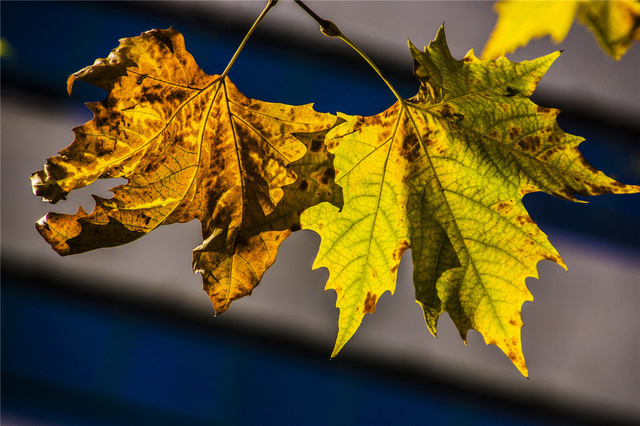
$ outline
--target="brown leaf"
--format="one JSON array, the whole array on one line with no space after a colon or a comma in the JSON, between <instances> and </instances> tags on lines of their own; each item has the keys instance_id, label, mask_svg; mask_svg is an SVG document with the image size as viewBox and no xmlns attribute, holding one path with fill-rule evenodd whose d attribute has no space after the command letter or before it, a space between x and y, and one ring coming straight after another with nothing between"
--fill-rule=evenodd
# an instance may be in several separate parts
<instances>
[{"instance_id":1,"label":"brown leaf","mask_svg":"<svg viewBox=\"0 0 640 426\"><path fill-rule=\"evenodd\" d=\"M205 74L186 50L182 36L173 29L149 31L138 37L122 39L109 56L72 75L68 82L69 92L77 79L108 90L107 99L87 106L96 114L91 121L75 129L76 140L56 157L48 159L45 169L31 176L34 193L53 203L65 198L70 191L87 185L99 178L124 177L129 183L112 189L114 196L110 199L96 198L96 207L90 215L81 210L74 215L49 214L38 222L37 229L59 254L66 255L125 243L135 240L161 225L197 219L201 221L204 243L197 253L214 249L221 256L246 256L246 251L254 251L252 244L263 244L265 237L260 227L283 199L287 187L299 181L297 171L309 172L302 167L289 167L290 163L300 160L306 152L305 144L294 133L307 134L326 131L335 123L336 116L315 112L310 105L296 106L263 102L244 97L228 79ZM289 225L272 231L279 234L280 241L286 237ZM264 270L273 262L274 251L264 261ZM203 259L196 268L207 274Z\"/></svg>"},{"instance_id":2,"label":"brown leaf","mask_svg":"<svg viewBox=\"0 0 640 426\"><path fill-rule=\"evenodd\" d=\"M328 202L339 208L342 208L342 190L335 182L335 171L333 167L333 155L328 152L324 143L327 130L294 135L307 146L307 154L289 166L298 176L297 182L283 187L284 195L274 210L266 217L259 211L255 211L259 217L246 217L238 233L231 254L227 248L222 234L213 235L201 246L195 249L193 259L194 270L203 274L204 289L209 295L217 314L224 312L233 301L250 294L259 283L267 269L274 263L279 246L293 232L300 229L300 215L305 209L322 202ZM335 124L342 123L340 119Z\"/></svg>"}]
</instances>

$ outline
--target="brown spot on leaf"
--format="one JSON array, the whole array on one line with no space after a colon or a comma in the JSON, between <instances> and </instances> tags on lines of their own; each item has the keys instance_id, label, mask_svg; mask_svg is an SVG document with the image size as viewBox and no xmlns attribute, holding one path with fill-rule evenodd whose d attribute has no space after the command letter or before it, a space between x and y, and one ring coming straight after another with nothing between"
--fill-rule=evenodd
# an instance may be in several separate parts
<instances>
[{"instance_id":1,"label":"brown spot on leaf","mask_svg":"<svg viewBox=\"0 0 640 426\"><path fill-rule=\"evenodd\" d=\"M557 153L566 149L565 148L564 146L557 146L544 152L539 158L544 162L548 161L549 159Z\"/></svg>"},{"instance_id":2,"label":"brown spot on leaf","mask_svg":"<svg viewBox=\"0 0 640 426\"><path fill-rule=\"evenodd\" d=\"M586 181L588 182L585 182L590 188L593 195L610 194L614 193L615 192L613 188L609 186L600 185L590 182Z\"/></svg>"},{"instance_id":3,"label":"brown spot on leaf","mask_svg":"<svg viewBox=\"0 0 640 426\"><path fill-rule=\"evenodd\" d=\"M383 119L388 118L384 115L389 112L388 111L387 109L382 115L380 114L372 116L367 118L367 125L371 127L378 127L382 126L383 127L385 123L384 123ZM359 130L362 126L361 122L357 121L354 127L358 129ZM357 119L360 120L360 117Z\"/></svg>"},{"instance_id":4,"label":"brown spot on leaf","mask_svg":"<svg viewBox=\"0 0 640 426\"><path fill-rule=\"evenodd\" d=\"M109 117L104 115L98 115L94 117L93 122L94 126L99 129L100 128L104 126L105 124L109 122Z\"/></svg>"},{"instance_id":5,"label":"brown spot on leaf","mask_svg":"<svg viewBox=\"0 0 640 426\"><path fill-rule=\"evenodd\" d=\"M533 153L537 152L540 148L541 144L541 140L539 136L526 136L518 141L518 145L524 151L528 152Z\"/></svg>"},{"instance_id":6,"label":"brown spot on leaf","mask_svg":"<svg viewBox=\"0 0 640 426\"><path fill-rule=\"evenodd\" d=\"M154 172L160 167L160 162L156 160L157 161L150 161L146 166L144 169L144 173L147 174Z\"/></svg>"},{"instance_id":7,"label":"brown spot on leaf","mask_svg":"<svg viewBox=\"0 0 640 426\"><path fill-rule=\"evenodd\" d=\"M512 210L512 207L510 203L504 202L499 202L497 206L497 211L507 213Z\"/></svg>"},{"instance_id":8,"label":"brown spot on leaf","mask_svg":"<svg viewBox=\"0 0 640 426\"><path fill-rule=\"evenodd\" d=\"M360 131L364 124L364 117L360 116L358 116L357 115L355 124L353 126L352 130L353 132L357 132Z\"/></svg>"},{"instance_id":9,"label":"brown spot on leaf","mask_svg":"<svg viewBox=\"0 0 640 426\"><path fill-rule=\"evenodd\" d=\"M402 141L402 143L400 151L400 155L404 158L409 162L415 161L419 147L418 138L416 134L412 132L407 135Z\"/></svg>"},{"instance_id":10,"label":"brown spot on leaf","mask_svg":"<svg viewBox=\"0 0 640 426\"><path fill-rule=\"evenodd\" d=\"M532 219L527 215L520 215L516 216L516 221L522 226L524 226L526 224L532 224L534 223Z\"/></svg>"},{"instance_id":11,"label":"brown spot on leaf","mask_svg":"<svg viewBox=\"0 0 640 426\"><path fill-rule=\"evenodd\" d=\"M554 254L548 253L543 253L543 255L544 259L552 261L559 264L562 264L562 261L560 257Z\"/></svg>"},{"instance_id":12,"label":"brown spot on leaf","mask_svg":"<svg viewBox=\"0 0 640 426\"><path fill-rule=\"evenodd\" d=\"M299 185L299 189L303 191L306 191L308 189L309 185L309 184L306 180L302 180Z\"/></svg>"},{"instance_id":13,"label":"brown spot on leaf","mask_svg":"<svg viewBox=\"0 0 640 426\"><path fill-rule=\"evenodd\" d=\"M140 219L144 221L145 225L148 225L150 223L151 217L150 217L146 215L142 214L140 217Z\"/></svg>"},{"instance_id":14,"label":"brown spot on leaf","mask_svg":"<svg viewBox=\"0 0 640 426\"><path fill-rule=\"evenodd\" d=\"M442 117L447 118L451 118L455 113L455 112L452 107L448 104L445 104L437 111Z\"/></svg>"},{"instance_id":15,"label":"brown spot on leaf","mask_svg":"<svg viewBox=\"0 0 640 426\"><path fill-rule=\"evenodd\" d=\"M321 150L323 143L322 139L318 138L314 138L311 143L310 147L310 151L313 152L318 152Z\"/></svg>"},{"instance_id":16,"label":"brown spot on leaf","mask_svg":"<svg viewBox=\"0 0 640 426\"><path fill-rule=\"evenodd\" d=\"M573 188L566 184L563 188L559 189L556 195L562 198L569 200L574 200L576 194L584 196L592 195L588 191L582 188Z\"/></svg>"},{"instance_id":17,"label":"brown spot on leaf","mask_svg":"<svg viewBox=\"0 0 640 426\"><path fill-rule=\"evenodd\" d=\"M246 127L238 125L235 125L234 128L236 135L236 140L239 140L246 144L249 144L251 140L251 135Z\"/></svg>"},{"instance_id":18,"label":"brown spot on leaf","mask_svg":"<svg viewBox=\"0 0 640 426\"><path fill-rule=\"evenodd\" d=\"M368 292L365 301L364 308L364 312L370 313L374 313L377 299L377 296L373 294L370 292Z\"/></svg>"},{"instance_id":19,"label":"brown spot on leaf","mask_svg":"<svg viewBox=\"0 0 640 426\"><path fill-rule=\"evenodd\" d=\"M521 133L519 128L515 127L513 127L509 129L509 136L512 141L518 138L518 137Z\"/></svg>"},{"instance_id":20,"label":"brown spot on leaf","mask_svg":"<svg viewBox=\"0 0 640 426\"><path fill-rule=\"evenodd\" d=\"M95 145L95 151L98 156L103 156L111 154L115 149L115 141L96 140Z\"/></svg>"},{"instance_id":21,"label":"brown spot on leaf","mask_svg":"<svg viewBox=\"0 0 640 426\"><path fill-rule=\"evenodd\" d=\"M422 138L423 142L427 147L436 144L436 141L432 140L430 137L433 132L433 131L428 129L422 133Z\"/></svg>"},{"instance_id":22,"label":"brown spot on leaf","mask_svg":"<svg viewBox=\"0 0 640 426\"><path fill-rule=\"evenodd\" d=\"M394 260L399 261L404 253L404 252L410 248L410 246L407 240L401 240L399 243L399 247L395 249L392 255L392 256Z\"/></svg>"},{"instance_id":23,"label":"brown spot on leaf","mask_svg":"<svg viewBox=\"0 0 640 426\"><path fill-rule=\"evenodd\" d=\"M490 131L486 136L492 139L498 139L499 135L499 133L498 131L494 129L495 130Z\"/></svg>"},{"instance_id":24,"label":"brown spot on leaf","mask_svg":"<svg viewBox=\"0 0 640 426\"><path fill-rule=\"evenodd\" d=\"M454 111L450 104L444 104L441 109L440 112L443 116L451 116L454 112Z\"/></svg>"},{"instance_id":25,"label":"brown spot on leaf","mask_svg":"<svg viewBox=\"0 0 640 426\"><path fill-rule=\"evenodd\" d=\"M152 36L157 39L168 48L173 54L174 50L174 46L169 34L168 33L172 30L159 30L155 29L157 30L152 30L148 32Z\"/></svg>"},{"instance_id":26,"label":"brown spot on leaf","mask_svg":"<svg viewBox=\"0 0 640 426\"><path fill-rule=\"evenodd\" d=\"M506 88L506 92L505 96L508 97L512 97L519 93L519 91L518 90L508 86Z\"/></svg>"},{"instance_id":27,"label":"brown spot on leaf","mask_svg":"<svg viewBox=\"0 0 640 426\"><path fill-rule=\"evenodd\" d=\"M328 185L329 181L335 178L335 169L334 169L330 167L325 170L325 171L322 178L320 180L324 185Z\"/></svg>"},{"instance_id":28,"label":"brown spot on leaf","mask_svg":"<svg viewBox=\"0 0 640 426\"><path fill-rule=\"evenodd\" d=\"M185 99L188 96L186 92L182 90L174 90L167 95L166 99L168 102L172 102L177 101L178 103L182 103Z\"/></svg>"},{"instance_id":29,"label":"brown spot on leaf","mask_svg":"<svg viewBox=\"0 0 640 426\"><path fill-rule=\"evenodd\" d=\"M180 148L187 148L187 144L182 135L178 135L173 138L173 146Z\"/></svg>"},{"instance_id":30,"label":"brown spot on leaf","mask_svg":"<svg viewBox=\"0 0 640 426\"><path fill-rule=\"evenodd\" d=\"M549 108L544 107L540 106L537 106L537 112L543 114L547 114L551 112L551 109Z\"/></svg>"},{"instance_id":31,"label":"brown spot on leaf","mask_svg":"<svg viewBox=\"0 0 640 426\"><path fill-rule=\"evenodd\" d=\"M444 104L437 112L444 118L451 118L455 120L457 122L464 120L464 115L459 113L455 110L448 104Z\"/></svg>"},{"instance_id":32,"label":"brown spot on leaf","mask_svg":"<svg viewBox=\"0 0 640 426\"><path fill-rule=\"evenodd\" d=\"M162 103L164 99L163 98L163 97L155 93L150 92L146 92L142 93L139 99L139 102L142 103L148 102L149 103Z\"/></svg>"}]
</instances>

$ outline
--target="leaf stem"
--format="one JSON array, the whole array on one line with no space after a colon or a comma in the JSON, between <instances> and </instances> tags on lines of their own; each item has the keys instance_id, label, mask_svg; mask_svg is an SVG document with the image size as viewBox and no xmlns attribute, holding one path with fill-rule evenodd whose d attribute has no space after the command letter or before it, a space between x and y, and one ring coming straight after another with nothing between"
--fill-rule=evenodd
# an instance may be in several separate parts
<instances>
[{"instance_id":1,"label":"leaf stem","mask_svg":"<svg viewBox=\"0 0 640 426\"><path fill-rule=\"evenodd\" d=\"M336 24L331 21L324 19L319 16L304 3L300 0L294 0L297 5L299 6L319 24L322 33L329 37L335 37L342 40L359 54L374 70L385 83L399 101L404 104L404 100L395 88L373 61L369 57L369 56L339 30Z\"/></svg>"},{"instance_id":2,"label":"leaf stem","mask_svg":"<svg viewBox=\"0 0 640 426\"><path fill-rule=\"evenodd\" d=\"M224 79L227 75L242 50L252 34L254 32L258 25L266 15L272 7L274 7L278 2L278 0L268 0L268 2L264 9L253 24L245 36L243 40L231 59L223 72L220 76L220 79Z\"/></svg>"}]
</instances>

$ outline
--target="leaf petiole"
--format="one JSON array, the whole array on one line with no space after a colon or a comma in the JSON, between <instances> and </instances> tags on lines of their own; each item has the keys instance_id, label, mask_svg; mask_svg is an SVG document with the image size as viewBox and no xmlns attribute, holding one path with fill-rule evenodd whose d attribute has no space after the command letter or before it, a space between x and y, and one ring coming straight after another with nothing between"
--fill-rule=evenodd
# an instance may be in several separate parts
<instances>
[{"instance_id":1,"label":"leaf petiole","mask_svg":"<svg viewBox=\"0 0 640 426\"><path fill-rule=\"evenodd\" d=\"M385 83L397 99L402 103L405 101L395 88L373 61L369 57L369 56L347 37L342 33L336 24L329 20L323 19L318 15L304 3L300 0L294 0L295 2L299 6L319 24L322 33L329 37L335 37L342 40L359 54L374 70Z\"/></svg>"},{"instance_id":2,"label":"leaf petiole","mask_svg":"<svg viewBox=\"0 0 640 426\"><path fill-rule=\"evenodd\" d=\"M220 79L224 79L226 77L234 63L250 37L257 27L258 25L266 15L272 7L274 7L278 2L278 0L268 0L267 4L263 10L245 36L243 40L231 59L223 72L220 76Z\"/></svg>"}]
</instances>

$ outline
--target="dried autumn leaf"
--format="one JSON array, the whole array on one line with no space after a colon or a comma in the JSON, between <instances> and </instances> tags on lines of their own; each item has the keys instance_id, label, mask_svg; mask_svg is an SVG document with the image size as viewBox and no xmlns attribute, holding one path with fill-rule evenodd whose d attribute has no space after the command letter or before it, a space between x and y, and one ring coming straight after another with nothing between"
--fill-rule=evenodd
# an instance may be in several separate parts
<instances>
[{"instance_id":1,"label":"dried autumn leaf","mask_svg":"<svg viewBox=\"0 0 640 426\"><path fill-rule=\"evenodd\" d=\"M161 225L198 219L202 224L203 239L208 242L215 240L217 249L230 256L236 253L238 233L251 220L268 216L283 198L283 187L297 182L296 172L288 165L303 158L307 148L293 133L319 132L330 128L336 120L335 116L316 112L310 105L294 106L262 102L244 97L228 79L205 74L185 48L183 37L173 29L149 31L138 37L122 39L109 56L74 74L68 80L69 92L77 79L108 90L108 96L102 102L87 104L95 115L91 121L75 129L75 141L56 157L48 159L45 168L31 176L34 193L53 203L65 198L70 191L87 185L99 178L123 177L129 183L111 189L114 195L111 199L96 198L96 208L88 215L81 207L75 215L49 214L38 222L37 229L59 254L65 255L122 244L135 240Z\"/></svg>"},{"instance_id":2,"label":"dried autumn leaf","mask_svg":"<svg viewBox=\"0 0 640 426\"><path fill-rule=\"evenodd\" d=\"M552 40L557 44L561 43L567 35L576 17L593 32L600 47L609 55L618 60L622 57L635 41L640 40L640 1L600 1L578 0L556 1L522 1L504 0L496 2L495 9L498 15L496 26L485 46L482 57L486 59L493 58L512 52L518 48L528 44L530 40L550 35Z\"/></svg>"},{"instance_id":3,"label":"dried autumn leaf","mask_svg":"<svg viewBox=\"0 0 640 426\"><path fill-rule=\"evenodd\" d=\"M335 289L340 310L338 335L333 355L337 354L358 328L365 313L372 313L382 293L395 291L396 273L402 254L411 247L417 302L422 306L428 328L435 336L438 317L447 311L465 340L468 330L477 329L488 343L498 345L525 376L527 372L520 341L522 303L533 299L525 284L526 277L537 277L536 263L545 258L566 266L545 235L530 218L521 201L524 195L538 190L575 202L575 194L589 195L638 192L640 188L617 183L589 165L577 148L582 138L564 133L556 123L557 110L539 107L528 99L558 53L518 64L505 59L479 61L471 50L461 62L451 57L442 27L434 41L422 52L409 44L415 62L414 71L422 86L416 96L372 117L339 115L346 121L327 133L327 147L335 155L336 181L343 189L344 207L340 210L326 203L309 208L301 218L302 227L317 231L322 240L314 267L328 267L330 274L327 289Z\"/></svg>"},{"instance_id":4,"label":"dried autumn leaf","mask_svg":"<svg viewBox=\"0 0 640 426\"><path fill-rule=\"evenodd\" d=\"M259 217L247 217L236 237L233 254L229 255L222 233L214 234L199 247L194 250L193 262L194 270L202 274L204 282L204 289L208 293L217 314L224 312L232 301L250 294L259 283L267 269L274 263L279 246L292 232L300 229L300 215L306 209L321 202L328 202L338 208L342 208L342 190L334 181L333 155L328 153L324 141L328 130L294 135L306 144L307 154L296 162L292 162L289 166L299 177L295 183L283 187L284 195L274 210L266 217L259 211L255 211Z\"/></svg>"}]
</instances>

